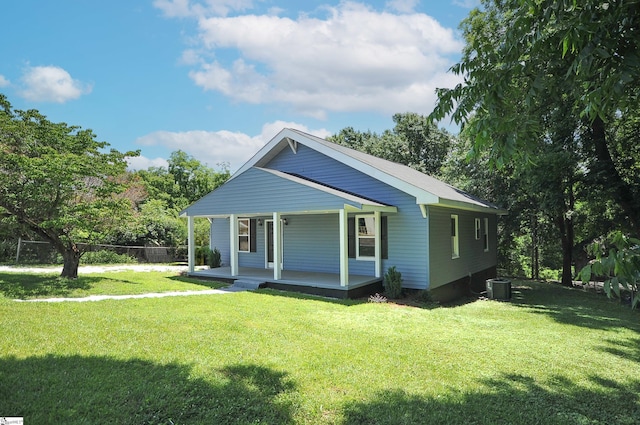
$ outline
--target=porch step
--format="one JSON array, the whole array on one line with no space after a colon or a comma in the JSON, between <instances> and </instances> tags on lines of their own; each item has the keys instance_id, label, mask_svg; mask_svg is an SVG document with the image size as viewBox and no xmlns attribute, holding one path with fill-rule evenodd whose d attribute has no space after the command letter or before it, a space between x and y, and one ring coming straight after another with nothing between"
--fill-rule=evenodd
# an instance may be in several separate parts
<instances>
[{"instance_id":1,"label":"porch step","mask_svg":"<svg viewBox=\"0 0 640 425\"><path fill-rule=\"evenodd\" d=\"M242 279L238 279L234 281L233 286L234 288L253 289L257 289L266 284L266 282L262 280Z\"/></svg>"}]
</instances>

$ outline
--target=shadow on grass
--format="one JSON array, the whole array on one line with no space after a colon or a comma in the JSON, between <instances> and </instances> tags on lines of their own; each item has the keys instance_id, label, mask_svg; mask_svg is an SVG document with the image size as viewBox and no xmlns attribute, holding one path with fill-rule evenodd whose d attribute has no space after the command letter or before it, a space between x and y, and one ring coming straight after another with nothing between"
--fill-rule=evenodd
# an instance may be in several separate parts
<instances>
[{"instance_id":1,"label":"shadow on grass","mask_svg":"<svg viewBox=\"0 0 640 425\"><path fill-rule=\"evenodd\" d=\"M257 293L270 296L302 300L319 301L346 306L352 306L367 303L367 301L363 299L343 299L327 297L319 295L307 294L299 292L280 290L281 289L264 288L254 291Z\"/></svg>"},{"instance_id":2,"label":"shadow on grass","mask_svg":"<svg viewBox=\"0 0 640 425\"><path fill-rule=\"evenodd\" d=\"M3 415L23 416L30 423L62 423L66 424L105 423L132 424L247 424L251 423L280 424L293 423L291 394L295 394L295 385L285 374L262 366L241 364L214 371L212 381L193 377L188 366L174 364L160 365L141 360L122 361L104 357L69 357L47 356L22 359L11 358L0 360L0 406Z\"/></svg>"},{"instance_id":3,"label":"shadow on grass","mask_svg":"<svg viewBox=\"0 0 640 425\"><path fill-rule=\"evenodd\" d=\"M513 305L529 309L534 313L546 315L561 323L593 329L610 330L622 327L640 332L640 325L638 321L640 315L638 311L633 311L627 306L623 306L599 295L578 289L564 287L557 284L530 282L517 282L514 289Z\"/></svg>"},{"instance_id":4,"label":"shadow on grass","mask_svg":"<svg viewBox=\"0 0 640 425\"><path fill-rule=\"evenodd\" d=\"M0 291L6 298L23 299L52 296L65 296L78 289L87 290L91 288L93 283L103 279L96 277L83 277L76 279L67 279L52 275L27 274L13 273L0 273Z\"/></svg>"},{"instance_id":5,"label":"shadow on grass","mask_svg":"<svg viewBox=\"0 0 640 425\"><path fill-rule=\"evenodd\" d=\"M561 377L543 385L528 377L517 375L507 375L502 378L483 382L484 390L472 393L458 393L444 397L424 398L398 390L381 392L372 400L352 403L345 408L343 424L492 424L637 424L640 417L640 381L636 380L626 385L593 376L587 386L578 385Z\"/></svg>"},{"instance_id":6,"label":"shadow on grass","mask_svg":"<svg viewBox=\"0 0 640 425\"><path fill-rule=\"evenodd\" d=\"M601 351L614 355L627 360L640 363L640 337L624 341L609 339L604 341L610 345L600 347Z\"/></svg>"},{"instance_id":7,"label":"shadow on grass","mask_svg":"<svg viewBox=\"0 0 640 425\"><path fill-rule=\"evenodd\" d=\"M187 283L196 284L202 286L208 287L212 289L217 289L224 288L230 286L230 284L221 282L215 280L207 279L202 279L195 277L190 277L183 275L178 275L174 276L168 277L169 280L182 282Z\"/></svg>"}]
</instances>

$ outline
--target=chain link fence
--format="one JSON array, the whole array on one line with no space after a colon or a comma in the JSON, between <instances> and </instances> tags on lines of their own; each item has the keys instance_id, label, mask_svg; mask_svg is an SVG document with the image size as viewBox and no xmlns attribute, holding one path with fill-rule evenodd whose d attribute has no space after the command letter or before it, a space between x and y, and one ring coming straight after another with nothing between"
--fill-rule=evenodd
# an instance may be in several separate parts
<instances>
[{"instance_id":1,"label":"chain link fence","mask_svg":"<svg viewBox=\"0 0 640 425\"><path fill-rule=\"evenodd\" d=\"M187 262L187 246L168 247L158 246L131 246L100 244L78 244L79 248L85 253L80 263L121 262L155 263ZM38 264L62 264L62 257L49 242L17 239L19 240L0 240L0 262L9 263ZM196 247L196 259L198 252L203 251L204 247Z\"/></svg>"}]
</instances>

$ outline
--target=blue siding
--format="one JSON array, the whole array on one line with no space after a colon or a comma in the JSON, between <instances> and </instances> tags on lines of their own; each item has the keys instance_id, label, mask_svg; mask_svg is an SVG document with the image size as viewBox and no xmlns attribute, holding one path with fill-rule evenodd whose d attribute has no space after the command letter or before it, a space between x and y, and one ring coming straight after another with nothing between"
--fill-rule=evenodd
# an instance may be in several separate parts
<instances>
[{"instance_id":1,"label":"blue siding","mask_svg":"<svg viewBox=\"0 0 640 425\"><path fill-rule=\"evenodd\" d=\"M423 217L414 197L300 143L296 153L286 146L271 158L265 168L296 174L397 208L397 213L387 214L389 258L382 262L383 272L394 265L402 274L404 287L418 289L434 288L497 265L497 219L495 215L429 206L427 219ZM188 208L188 215L221 216L232 214L250 215L254 218L271 219L273 210L283 213L289 224L283 227L284 270L339 273L339 227L337 211L343 208L346 202L356 206L353 201L345 202L344 198L290 180L256 168L251 168ZM223 264L228 265L230 261L229 242L229 218L214 218L211 228L211 247L221 250ZM257 227L256 253L239 253L239 266L263 268L266 261L266 226ZM459 240L460 258L451 259L450 214L459 215ZM349 259L349 273L374 276L375 262ZM480 219L484 233L484 219L489 218L489 251L485 253L483 238L475 239L475 218ZM324 214L318 211L333 211Z\"/></svg>"},{"instance_id":2,"label":"blue siding","mask_svg":"<svg viewBox=\"0 0 640 425\"><path fill-rule=\"evenodd\" d=\"M230 244L229 237L230 231L228 218L216 218L212 220L210 234L210 249L218 248L221 254L221 261L223 266L230 266Z\"/></svg>"},{"instance_id":3,"label":"blue siding","mask_svg":"<svg viewBox=\"0 0 640 425\"><path fill-rule=\"evenodd\" d=\"M230 237L229 218L214 218L211 225L210 242L210 248L213 249L217 247L221 253L221 260L224 266L229 266L230 262ZM258 226L256 233L256 252L242 252L238 253L238 265L242 267L261 268L265 267L265 239L264 226Z\"/></svg>"},{"instance_id":4,"label":"blue siding","mask_svg":"<svg viewBox=\"0 0 640 425\"><path fill-rule=\"evenodd\" d=\"M388 214L389 260L383 260L383 272L393 265L402 273L405 288L423 289L428 287L429 272L428 243L428 221L422 217L420 209L413 197L327 156L300 144L296 153L286 147L267 164L266 168L292 173L352 192L398 208L398 214ZM369 275L374 275L374 263L370 261L349 260L349 273ZM336 233L335 245L338 238Z\"/></svg>"},{"instance_id":5,"label":"blue siding","mask_svg":"<svg viewBox=\"0 0 640 425\"><path fill-rule=\"evenodd\" d=\"M472 274L489 268L497 264L497 228L497 219L495 215L434 207L430 207L429 212L431 227L430 232L432 246L438 246L443 248L432 250L430 255L432 267L431 277L432 289ZM459 258L451 259L451 214L458 214L459 242ZM482 231L484 233L484 218L489 218L489 251L485 252L483 239L475 240L475 218L480 218Z\"/></svg>"},{"instance_id":6,"label":"blue siding","mask_svg":"<svg viewBox=\"0 0 640 425\"><path fill-rule=\"evenodd\" d=\"M285 179L263 170L254 168L245 172L204 197L187 209L189 216L196 216L238 214L259 214L270 213L274 211L295 212L302 212L318 210L338 210L343 208L346 203L358 206L354 201L347 201L342 197L329 193Z\"/></svg>"},{"instance_id":7,"label":"blue siding","mask_svg":"<svg viewBox=\"0 0 640 425\"><path fill-rule=\"evenodd\" d=\"M339 274L339 220L337 214L320 214L318 215L296 215L288 218L288 225L284 227L284 260L283 267L287 270L308 271L334 273Z\"/></svg>"}]
</instances>

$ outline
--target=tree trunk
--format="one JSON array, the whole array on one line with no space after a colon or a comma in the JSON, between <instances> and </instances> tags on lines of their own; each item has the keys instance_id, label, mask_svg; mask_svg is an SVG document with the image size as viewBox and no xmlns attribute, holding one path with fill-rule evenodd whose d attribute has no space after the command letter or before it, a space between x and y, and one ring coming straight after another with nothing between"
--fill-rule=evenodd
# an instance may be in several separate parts
<instances>
[{"instance_id":1,"label":"tree trunk","mask_svg":"<svg viewBox=\"0 0 640 425\"><path fill-rule=\"evenodd\" d=\"M565 222L566 235L562 239L563 264L561 284L565 286L573 286L573 272L572 268L573 264L573 256L574 234L573 223L571 219L566 219Z\"/></svg>"},{"instance_id":2,"label":"tree trunk","mask_svg":"<svg viewBox=\"0 0 640 425\"><path fill-rule=\"evenodd\" d=\"M62 272L60 276L64 278L75 279L78 277L78 270L81 254L75 246L71 249L67 249L62 253L64 262Z\"/></svg>"},{"instance_id":3,"label":"tree trunk","mask_svg":"<svg viewBox=\"0 0 640 425\"><path fill-rule=\"evenodd\" d=\"M561 237L561 243L563 260L562 263L562 269L561 284L565 286L573 286L573 270L572 272L573 261L574 228L572 219L568 217L564 217L560 216L556 220Z\"/></svg>"},{"instance_id":4,"label":"tree trunk","mask_svg":"<svg viewBox=\"0 0 640 425\"><path fill-rule=\"evenodd\" d=\"M538 231L538 218L537 214L532 214L531 219L531 234L532 240L531 263L531 279L539 279L540 276L539 271L540 264L539 259Z\"/></svg>"},{"instance_id":5,"label":"tree trunk","mask_svg":"<svg viewBox=\"0 0 640 425\"><path fill-rule=\"evenodd\" d=\"M615 166L610 153L607 143L605 125L601 118L596 117L591 125L592 135L597 161L592 168L591 172L595 173L599 182L603 187L612 189L614 200L621 208L627 218L632 231L636 234L640 234L640 213L639 209L634 207L634 197L630 185L623 180Z\"/></svg>"}]
</instances>

